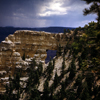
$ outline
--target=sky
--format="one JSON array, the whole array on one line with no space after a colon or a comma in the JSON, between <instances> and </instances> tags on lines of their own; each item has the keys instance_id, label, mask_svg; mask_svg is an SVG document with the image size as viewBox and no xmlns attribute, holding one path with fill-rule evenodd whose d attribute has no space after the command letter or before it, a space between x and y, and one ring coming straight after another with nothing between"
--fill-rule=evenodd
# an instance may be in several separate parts
<instances>
[{"instance_id":1,"label":"sky","mask_svg":"<svg viewBox=\"0 0 100 100\"><path fill-rule=\"evenodd\" d=\"M77 27L81 26L82 27L86 24L87 24L92 21L97 21L95 20L96 16L95 14L91 14L86 16L83 15L83 12L84 8L88 8L90 6L88 5L87 5L85 1L77 0L0 0L0 26L5 27L5 26L22 27L28 27L32 28L37 27L48 27L53 26L70 27Z\"/></svg>"}]
</instances>

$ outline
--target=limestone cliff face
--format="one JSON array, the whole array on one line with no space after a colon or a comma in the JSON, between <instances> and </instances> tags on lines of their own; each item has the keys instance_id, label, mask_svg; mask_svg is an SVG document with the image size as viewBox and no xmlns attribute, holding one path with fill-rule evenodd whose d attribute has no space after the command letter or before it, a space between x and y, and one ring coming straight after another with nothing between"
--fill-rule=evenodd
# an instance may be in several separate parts
<instances>
[{"instance_id":1,"label":"limestone cliff face","mask_svg":"<svg viewBox=\"0 0 100 100\"><path fill-rule=\"evenodd\" d=\"M56 50L59 44L61 44L61 46L64 46L66 43L66 37L63 33L55 34L45 32L41 32L25 30L18 30L20 31L16 31L13 35L9 35L9 36L5 38L5 40L0 43L0 75L1 79L3 77L8 77L8 75L14 76L13 75L16 69L22 67L24 71L25 67L26 68L33 57L37 60L42 62L45 63L45 60L47 56L46 50ZM29 58L25 60L26 61L22 60L23 53L27 57Z\"/></svg>"},{"instance_id":2,"label":"limestone cliff face","mask_svg":"<svg viewBox=\"0 0 100 100\"><path fill-rule=\"evenodd\" d=\"M14 75L18 72L21 72L21 79L20 77L21 82L27 81L29 77L29 69L30 65L29 65L32 61L33 58L35 58L37 63L42 62L43 64L43 71L44 73L46 69L48 65L49 64L45 64L45 60L47 56L46 50L57 50L60 43L61 47L62 47L66 46L68 39L70 39L71 36L66 34L66 35L62 33L56 34L49 33L43 32L31 31L25 30L23 31L16 31L13 35L9 35L9 36L5 38L5 40L0 43L0 93L6 92L5 91L5 85L7 84L9 87L9 74L13 79ZM56 60L55 68L53 74L53 80L56 71L56 69L59 75L61 71L59 69L62 65L62 59L64 58L59 58L57 62ZM40 86L44 81L42 83L42 77L40 80L41 84L40 83L39 90L43 91L43 86ZM25 53L25 60L22 59L22 57ZM36 66L33 68L37 69L38 67ZM50 83L51 85L52 83L52 79ZM69 65L69 63L66 64ZM45 80L44 77L43 80Z\"/></svg>"},{"instance_id":3,"label":"limestone cliff face","mask_svg":"<svg viewBox=\"0 0 100 100\"><path fill-rule=\"evenodd\" d=\"M13 35L9 35L9 36L5 38L5 40L0 43L0 91L1 91L5 90L4 85L8 82L9 76L10 74L12 78L14 74L14 73L18 72L20 68L22 71L22 77L27 77L27 69L29 66L29 64L32 60L34 58L39 62L43 62L41 63L45 64L45 60L47 56L46 50L57 50L59 44L61 44L61 46L65 46L66 44L66 37L63 33L55 34L43 32L32 31L26 30L19 30L21 31L16 31ZM26 59L24 60L22 60L22 57L25 53Z\"/></svg>"},{"instance_id":4,"label":"limestone cliff face","mask_svg":"<svg viewBox=\"0 0 100 100\"><path fill-rule=\"evenodd\" d=\"M47 56L46 51L46 50L50 49L48 50L56 50L59 43L63 45L65 45L65 41L64 43L61 39L61 34L54 34L43 32L29 31L25 30L27 31L16 31L13 35L9 35L5 40L1 42L0 47L0 70L1 70L7 66L11 66L15 64L17 62L22 59L23 54L25 54L25 56L34 57L37 59L39 59L43 61L44 61Z\"/></svg>"}]
</instances>

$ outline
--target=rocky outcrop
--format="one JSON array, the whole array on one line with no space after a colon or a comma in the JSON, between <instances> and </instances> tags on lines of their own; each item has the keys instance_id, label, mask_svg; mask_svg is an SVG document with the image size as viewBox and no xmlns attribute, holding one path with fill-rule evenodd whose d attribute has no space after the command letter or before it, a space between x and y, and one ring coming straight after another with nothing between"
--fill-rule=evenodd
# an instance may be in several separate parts
<instances>
[{"instance_id":1,"label":"rocky outcrop","mask_svg":"<svg viewBox=\"0 0 100 100\"><path fill-rule=\"evenodd\" d=\"M50 49L48 50L56 50L59 44L64 45L65 45L65 41L63 38L63 40L61 39L65 36L62 34L54 34L43 32L29 31L25 30L27 31L16 31L13 35L9 35L5 40L1 42L0 47L0 70L6 66L10 66L16 64L16 62L20 61L23 55L25 54L25 56L32 57L36 57L34 58L39 59L43 61L44 61L47 56L46 51L46 50Z\"/></svg>"},{"instance_id":2,"label":"rocky outcrop","mask_svg":"<svg viewBox=\"0 0 100 100\"><path fill-rule=\"evenodd\" d=\"M57 50L59 43L61 46L65 46L66 44L66 35L62 34L64 33L54 34L45 32L41 32L25 30L18 30L20 31L16 31L13 35L9 35L9 36L5 38L5 40L1 42L0 47L0 75L1 79L5 77L5 78L9 79L8 78L9 75L13 76L15 72L15 70L20 69L20 68L24 70L27 69L28 65L32 60L34 58L38 61L44 63L45 63L45 60L47 56L46 50ZM25 55L26 60L22 60L22 56ZM25 73L22 75L25 76Z\"/></svg>"}]
</instances>

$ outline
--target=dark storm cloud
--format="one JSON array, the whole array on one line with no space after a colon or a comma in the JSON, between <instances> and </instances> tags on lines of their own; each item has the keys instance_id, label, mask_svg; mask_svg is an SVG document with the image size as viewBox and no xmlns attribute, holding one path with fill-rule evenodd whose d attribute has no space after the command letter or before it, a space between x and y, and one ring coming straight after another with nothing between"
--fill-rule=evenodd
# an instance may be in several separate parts
<instances>
[{"instance_id":1,"label":"dark storm cloud","mask_svg":"<svg viewBox=\"0 0 100 100\"><path fill-rule=\"evenodd\" d=\"M89 7L83 1L79 0L0 0L0 26L7 26L24 27L36 27L53 26L70 26L74 27L78 26L82 26L90 21L95 19L95 16L90 15L86 17L83 16L83 12L82 12L85 7Z\"/></svg>"},{"instance_id":2,"label":"dark storm cloud","mask_svg":"<svg viewBox=\"0 0 100 100\"><path fill-rule=\"evenodd\" d=\"M30 22L30 26L31 26L31 22L34 22L35 25L35 22L34 21L38 20L37 17L37 12L39 12L40 6L42 3L43 2L39 0L35 1L37 0L4 0L0 1L0 24L1 22L0 26L10 25L13 26L11 25L18 26L28 26Z\"/></svg>"}]
</instances>

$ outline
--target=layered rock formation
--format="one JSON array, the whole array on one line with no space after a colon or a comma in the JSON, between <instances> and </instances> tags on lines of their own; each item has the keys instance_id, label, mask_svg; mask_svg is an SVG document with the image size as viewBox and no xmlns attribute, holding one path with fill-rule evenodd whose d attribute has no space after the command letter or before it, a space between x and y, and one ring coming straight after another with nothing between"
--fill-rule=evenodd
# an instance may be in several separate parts
<instances>
[{"instance_id":1,"label":"layered rock formation","mask_svg":"<svg viewBox=\"0 0 100 100\"><path fill-rule=\"evenodd\" d=\"M9 36L5 38L5 40L1 42L0 47L0 75L1 79L5 77L7 80L9 75L13 76L15 72L15 70L20 69L18 68L22 68L23 70L27 69L28 65L31 61L33 58L33 57L38 61L44 63L45 63L45 60L47 56L46 50L57 50L59 44L61 44L61 46L65 46L66 44L66 35L59 33L61 34L54 34L43 32L32 31L24 30L25 31L21 30L20 31L16 31L13 35L9 35ZM25 55L26 59L24 60L22 60L22 56Z\"/></svg>"},{"instance_id":2,"label":"layered rock formation","mask_svg":"<svg viewBox=\"0 0 100 100\"><path fill-rule=\"evenodd\" d=\"M43 32L29 31L25 30L27 31L16 31L13 35L9 35L5 40L1 42L0 47L0 69L4 68L5 66L9 66L10 64L10 66L14 64L18 61L22 59L21 58L25 53L25 56L33 57L40 58L40 60L44 61L47 56L46 51L46 50L50 49L48 50L56 50L59 44L64 45L65 45L64 39L62 40L61 38L65 36L61 34L54 34Z\"/></svg>"}]
</instances>

